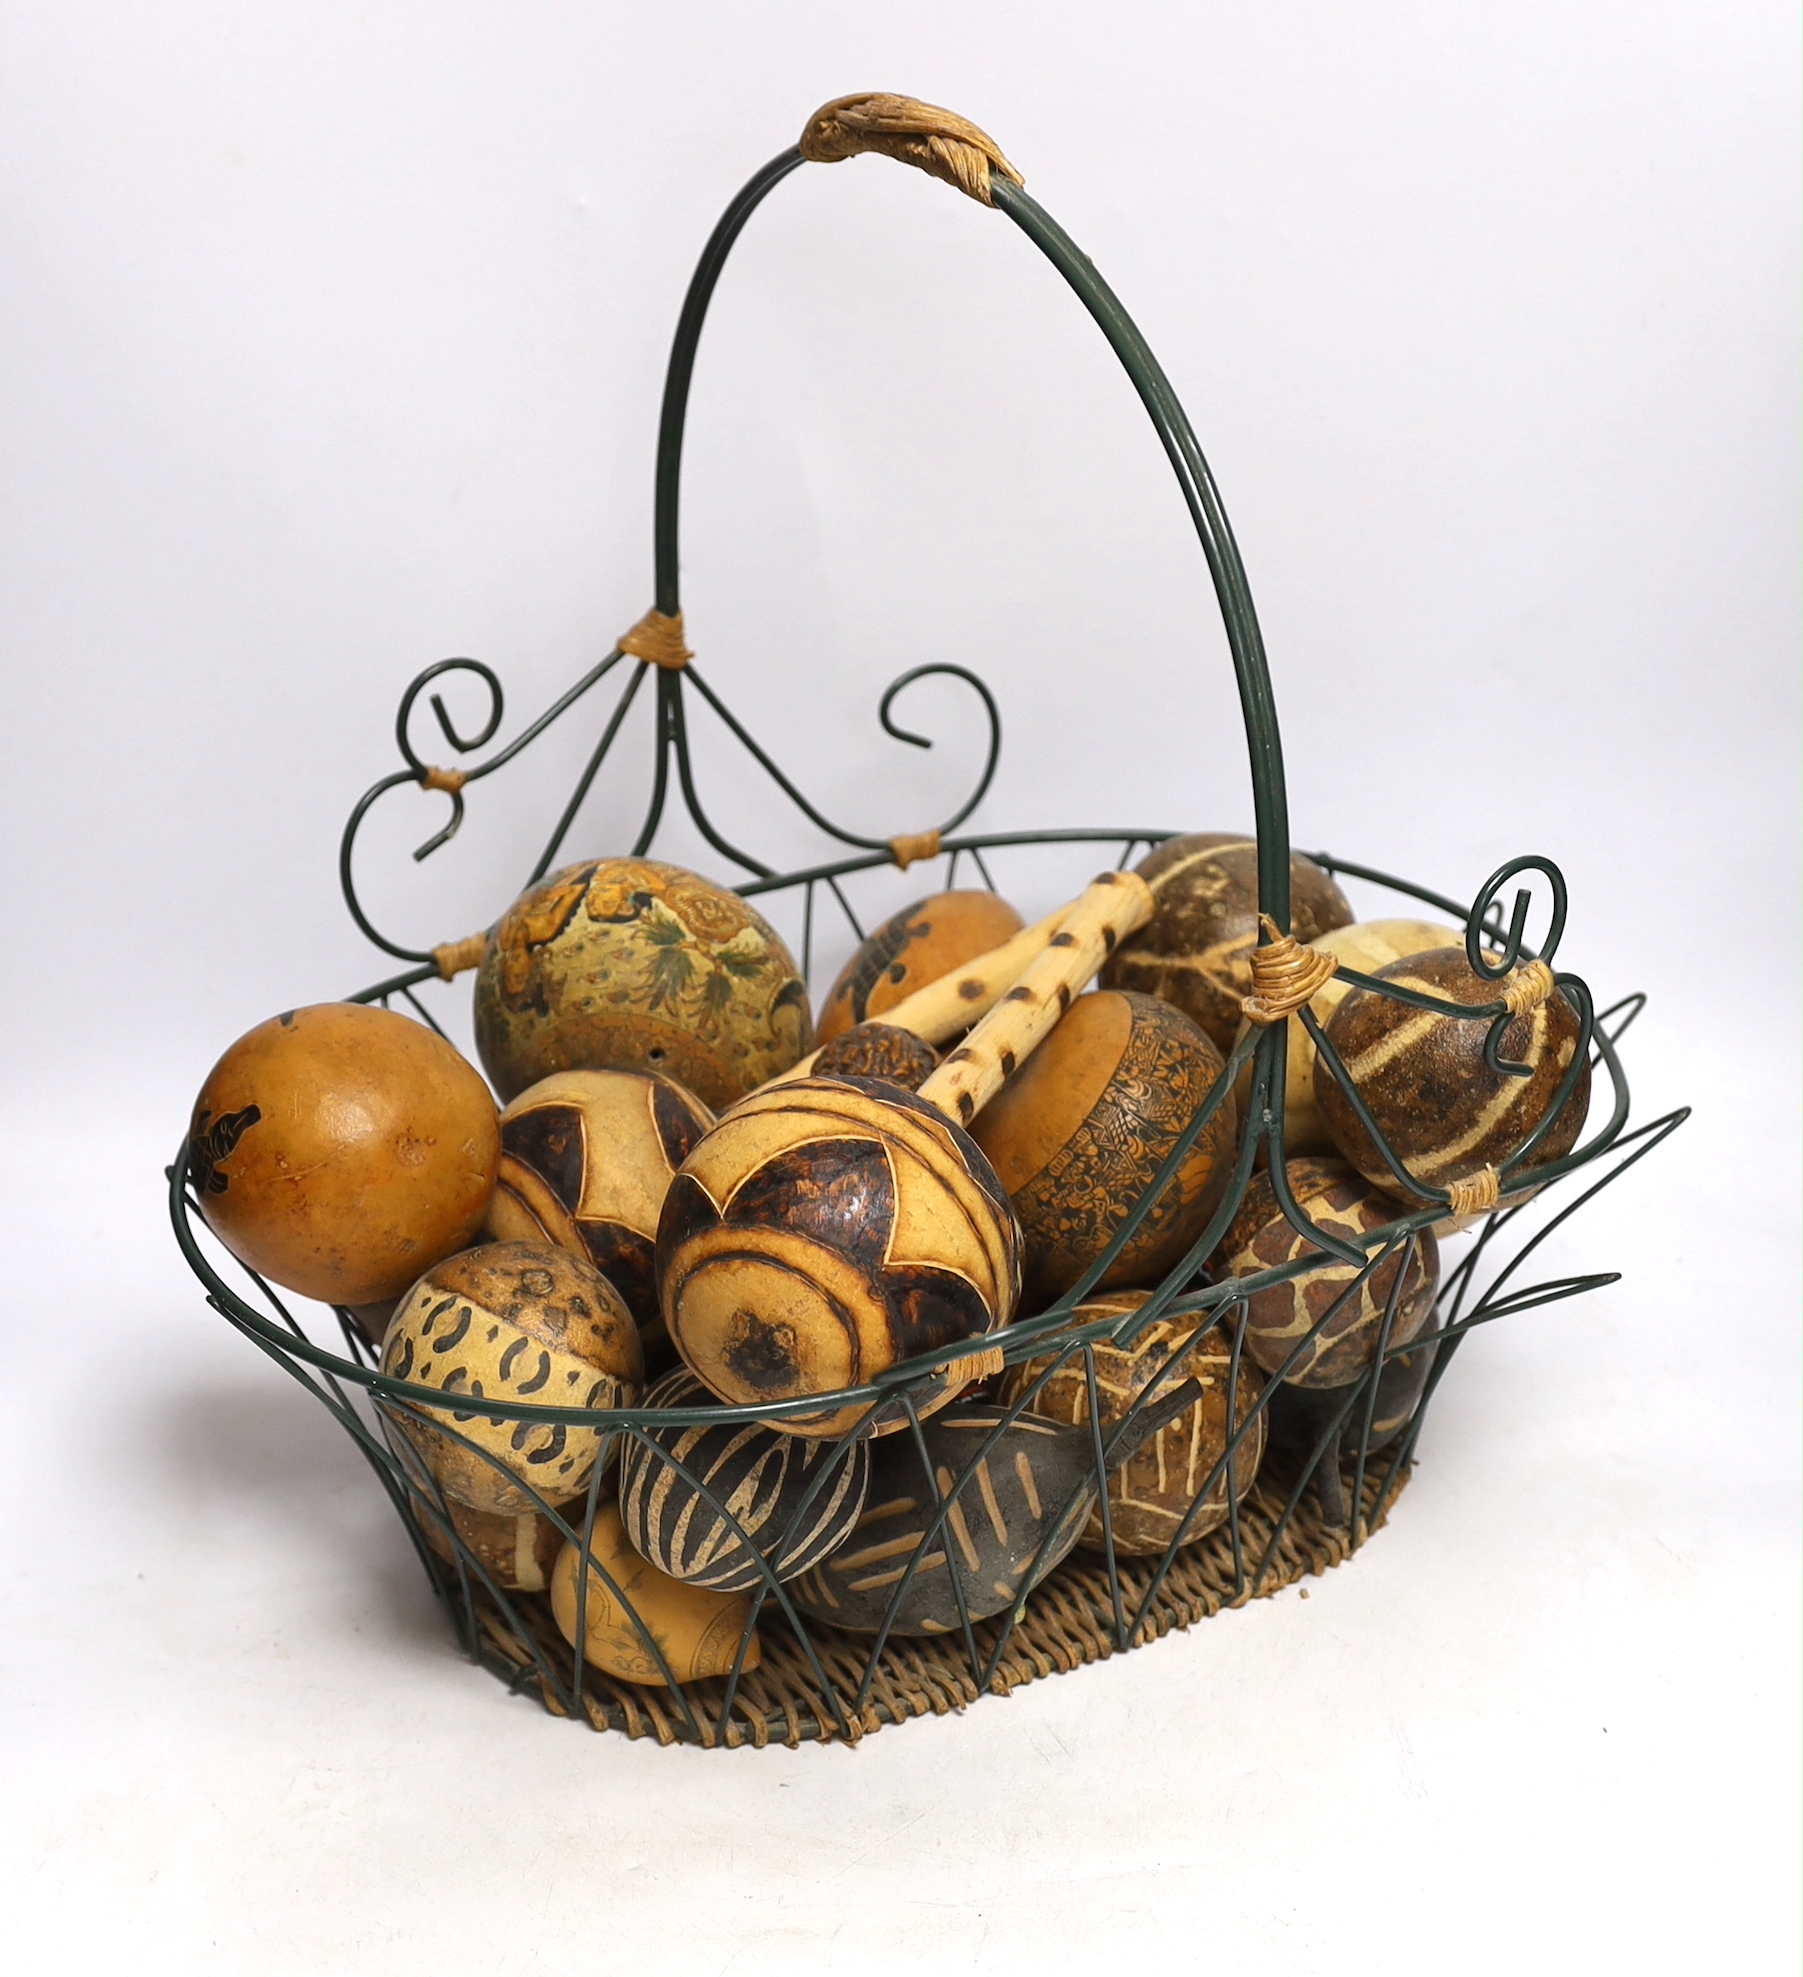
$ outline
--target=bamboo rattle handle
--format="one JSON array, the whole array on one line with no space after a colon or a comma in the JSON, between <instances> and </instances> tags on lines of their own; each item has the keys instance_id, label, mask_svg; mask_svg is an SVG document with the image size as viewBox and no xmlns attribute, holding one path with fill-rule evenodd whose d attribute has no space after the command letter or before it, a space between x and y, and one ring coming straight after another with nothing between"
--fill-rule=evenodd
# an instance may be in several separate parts
<instances>
[{"instance_id":1,"label":"bamboo rattle handle","mask_svg":"<svg viewBox=\"0 0 1803 1977\"><path fill-rule=\"evenodd\" d=\"M978 1111L1059 1021L1074 995L1088 983L1117 944L1151 918L1155 904L1149 885L1134 872L1112 871L1099 874L1079 900L1065 912L1061 926L1046 947L957 1049L926 1080L918 1093L965 1126Z\"/></svg>"},{"instance_id":2,"label":"bamboo rattle handle","mask_svg":"<svg viewBox=\"0 0 1803 1977\"><path fill-rule=\"evenodd\" d=\"M926 984L867 1022L902 1028L936 1047L965 1031L990 1011L1034 959L1046 950L1071 908L1066 905L955 971ZM762 1090L809 1076L819 1053L817 1049L758 1089Z\"/></svg>"},{"instance_id":3,"label":"bamboo rattle handle","mask_svg":"<svg viewBox=\"0 0 1803 1977\"><path fill-rule=\"evenodd\" d=\"M1071 910L1068 904L955 971L926 984L869 1021L904 1028L934 1046L945 1043L987 1015L1033 961L1046 951Z\"/></svg>"}]
</instances>

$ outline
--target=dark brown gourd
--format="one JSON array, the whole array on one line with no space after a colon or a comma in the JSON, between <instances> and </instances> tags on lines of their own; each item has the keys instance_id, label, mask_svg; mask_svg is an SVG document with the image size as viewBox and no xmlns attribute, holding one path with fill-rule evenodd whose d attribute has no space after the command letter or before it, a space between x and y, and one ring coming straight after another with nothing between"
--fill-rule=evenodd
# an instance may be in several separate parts
<instances>
[{"instance_id":1,"label":"dark brown gourd","mask_svg":"<svg viewBox=\"0 0 1803 1977\"><path fill-rule=\"evenodd\" d=\"M1356 1378L1372 1362L1393 1292L1396 1302L1388 1343L1405 1344L1424 1326L1439 1284L1439 1250L1432 1230L1423 1230L1405 1269L1400 1251L1381 1263L1352 1291L1362 1272L1352 1264L1332 1261L1250 1295L1245 1348L1265 1371L1301 1386L1336 1387ZM1354 1241L1402 1217L1405 1209L1339 1160L1304 1158L1285 1163L1291 1195L1310 1220L1328 1232ZM1219 1274L1245 1278L1321 1251L1280 1212L1269 1174L1256 1174L1217 1254Z\"/></svg>"},{"instance_id":2,"label":"dark brown gourd","mask_svg":"<svg viewBox=\"0 0 1803 1977\"><path fill-rule=\"evenodd\" d=\"M1448 1189L1510 1159L1549 1114L1579 1045L1580 1016L1561 990L1553 987L1512 1018L1498 1051L1503 1059L1532 1066L1528 1077L1492 1071L1483 1060L1488 1022L1436 1014L1360 988L1346 996L1324 1032L1391 1148L1415 1180ZM1471 1007L1496 1003L1513 986L1479 977L1461 947L1418 953L1378 970L1375 978ZM1323 1058L1315 1067L1315 1096L1321 1117L1341 1154L1376 1186L1415 1201L1431 1200L1394 1176ZM1586 1064L1557 1119L1530 1159L1534 1167L1559 1159L1575 1145L1588 1110L1590 1074ZM1539 986L1550 987L1550 976L1541 970Z\"/></svg>"},{"instance_id":3,"label":"dark brown gourd","mask_svg":"<svg viewBox=\"0 0 1803 1977\"><path fill-rule=\"evenodd\" d=\"M1076 1546L1099 1493L1095 1433L991 1404L960 1400L924 1425L918 1445L911 1434L877 1442L865 1510L849 1538L832 1557L791 1583L790 1595L805 1617L862 1633L882 1629L905 1578L890 1630L901 1635L944 1634L961 1626L960 1606L972 1622L1006 1611L1026 1596ZM1186 1378L1104 1441L1103 1463L1111 1471L1199 1398L1197 1384Z\"/></svg>"},{"instance_id":4,"label":"dark brown gourd","mask_svg":"<svg viewBox=\"0 0 1803 1977\"><path fill-rule=\"evenodd\" d=\"M810 1075L829 1077L849 1076L884 1079L915 1091L939 1064L939 1054L931 1045L910 1032L890 1024L872 1021L841 1033L815 1053Z\"/></svg>"},{"instance_id":5,"label":"dark brown gourd","mask_svg":"<svg viewBox=\"0 0 1803 1977\"><path fill-rule=\"evenodd\" d=\"M1177 1008L1142 994L1101 991L1078 998L1056 1030L983 1112L971 1131L1012 1199L1023 1235L1023 1287L1029 1310L1050 1303L1073 1285L1107 1245L1225 1069L1213 1043ZM1201 1235L1230 1177L1236 1134L1236 1105L1229 1093L1098 1288L1156 1282Z\"/></svg>"},{"instance_id":6,"label":"dark brown gourd","mask_svg":"<svg viewBox=\"0 0 1803 1977\"><path fill-rule=\"evenodd\" d=\"M722 1591L750 1591L765 1582L765 1563L779 1581L790 1579L838 1548L855 1524L865 1502L870 1470L870 1444L865 1439L836 1444L784 1434L757 1422L707 1420L716 1398L684 1367L657 1382L643 1400L647 1409L697 1409L702 1417L690 1424L649 1429L645 1439L629 1439L621 1456L620 1507L627 1539L642 1556L672 1578Z\"/></svg>"},{"instance_id":7,"label":"dark brown gourd","mask_svg":"<svg viewBox=\"0 0 1803 1977\"><path fill-rule=\"evenodd\" d=\"M1233 1327L1192 1315L1156 1319L1127 1346L1102 1341L1091 1347L1099 1418L1105 1432L1114 1428L1149 1389L1155 1401L1188 1380L1199 1390L1195 1401L1143 1441L1109 1476L1109 1528L1116 1551L1128 1555L1160 1555L1182 1532L1181 1543L1197 1542L1226 1520L1230 1507L1226 1468L1192 1517L1191 1511L1224 1456L1231 1434L1246 1429L1232 1459L1233 1492L1242 1502L1256 1478L1265 1444L1265 1417L1254 1413L1266 1379L1244 1352L1234 1367ZM1008 1368L999 1398L1010 1406L1024 1399L1033 1414L1082 1428L1091 1421L1089 1370L1080 1350L1040 1381L1057 1360L1056 1352ZM1150 1292L1123 1291L1085 1302L1071 1313L1074 1327L1108 1316L1127 1317L1147 1303ZM1090 1513L1079 1542L1101 1548L1106 1537L1099 1503Z\"/></svg>"},{"instance_id":8,"label":"dark brown gourd","mask_svg":"<svg viewBox=\"0 0 1803 1977\"><path fill-rule=\"evenodd\" d=\"M1336 1387L1304 1387L1285 1382L1277 1385L1268 1400L1269 1448L1273 1465L1293 1473L1315 1460L1337 1417L1341 1425L1332 1447L1321 1454L1313 1478L1323 1515L1330 1524L1343 1527L1349 1522L1340 1468L1343 1459L1355 1457L1366 1434L1366 1413L1371 1412L1367 1454L1383 1450L1398 1437L1417 1409L1436 1356L1437 1313L1431 1313L1406 1350L1391 1355L1388 1349L1378 1378L1375 1403L1363 1380Z\"/></svg>"},{"instance_id":9,"label":"dark brown gourd","mask_svg":"<svg viewBox=\"0 0 1803 1977\"><path fill-rule=\"evenodd\" d=\"M1403 919L1390 919L1340 926L1308 943L1315 949L1332 955L1341 966L1371 975L1398 958L1459 941L1457 930L1440 924ZM1305 1024L1298 1017L1286 1025L1287 1068L1285 1081L1284 1146L1287 1157L1331 1154L1336 1150L1317 1109L1314 1090L1315 1044ZM1318 1023L1325 1025L1355 984L1335 975L1311 999L1307 1007ZM1254 1067L1249 1059L1235 1088L1243 1114Z\"/></svg>"},{"instance_id":10,"label":"dark brown gourd","mask_svg":"<svg viewBox=\"0 0 1803 1977\"><path fill-rule=\"evenodd\" d=\"M1190 1016L1223 1052L1230 1051L1242 1017L1241 1000L1251 992L1250 955L1258 940L1257 846L1252 839L1229 833L1199 833L1168 839L1136 867L1154 894L1155 912L1149 924L1121 946L1100 976L1102 987L1143 992L1167 1000ZM1302 854L1291 855L1291 935L1303 944L1354 919L1352 908L1335 881Z\"/></svg>"}]
</instances>

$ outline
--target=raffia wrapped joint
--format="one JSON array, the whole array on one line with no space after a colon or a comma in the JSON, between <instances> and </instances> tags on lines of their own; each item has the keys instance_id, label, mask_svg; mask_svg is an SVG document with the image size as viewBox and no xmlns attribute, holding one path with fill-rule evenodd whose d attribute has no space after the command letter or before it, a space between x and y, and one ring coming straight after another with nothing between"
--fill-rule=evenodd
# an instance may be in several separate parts
<instances>
[{"instance_id":1,"label":"raffia wrapped joint","mask_svg":"<svg viewBox=\"0 0 1803 1977\"><path fill-rule=\"evenodd\" d=\"M666 670L678 671L685 670L695 655L686 645L682 612L667 615L653 607L617 643L621 652Z\"/></svg>"},{"instance_id":2,"label":"raffia wrapped joint","mask_svg":"<svg viewBox=\"0 0 1803 1977\"><path fill-rule=\"evenodd\" d=\"M1338 970L1338 960L1332 955L1297 942L1292 935L1281 933L1269 915L1260 914L1260 923L1269 939L1251 954L1252 993L1241 1000L1242 1013L1254 1024L1271 1025L1306 1005Z\"/></svg>"},{"instance_id":3,"label":"raffia wrapped joint","mask_svg":"<svg viewBox=\"0 0 1803 1977\"><path fill-rule=\"evenodd\" d=\"M488 936L483 932L433 947L432 958L442 979L449 981L459 974L479 966L485 954Z\"/></svg>"},{"instance_id":4,"label":"raffia wrapped joint","mask_svg":"<svg viewBox=\"0 0 1803 1977\"><path fill-rule=\"evenodd\" d=\"M940 832L935 828L920 833L897 835L889 840L889 850L897 867L905 871L912 863L927 861L939 856L942 848Z\"/></svg>"},{"instance_id":5,"label":"raffia wrapped joint","mask_svg":"<svg viewBox=\"0 0 1803 1977\"><path fill-rule=\"evenodd\" d=\"M986 205L992 205L992 174L998 173L1018 186L1025 182L991 138L977 126L957 114L905 96L871 91L828 102L809 119L798 144L803 157L812 162L831 163L872 151L923 170Z\"/></svg>"},{"instance_id":6,"label":"raffia wrapped joint","mask_svg":"<svg viewBox=\"0 0 1803 1977\"><path fill-rule=\"evenodd\" d=\"M1448 1205L1450 1216L1459 1220L1474 1218L1488 1213L1498 1206L1500 1198L1500 1180L1495 1167L1487 1165L1474 1173L1451 1183L1448 1189Z\"/></svg>"},{"instance_id":7,"label":"raffia wrapped joint","mask_svg":"<svg viewBox=\"0 0 1803 1977\"><path fill-rule=\"evenodd\" d=\"M1500 995L1510 1014L1517 1017L1528 1013L1546 1000L1555 986L1555 976L1548 962L1536 958L1514 970L1501 986Z\"/></svg>"}]
</instances>

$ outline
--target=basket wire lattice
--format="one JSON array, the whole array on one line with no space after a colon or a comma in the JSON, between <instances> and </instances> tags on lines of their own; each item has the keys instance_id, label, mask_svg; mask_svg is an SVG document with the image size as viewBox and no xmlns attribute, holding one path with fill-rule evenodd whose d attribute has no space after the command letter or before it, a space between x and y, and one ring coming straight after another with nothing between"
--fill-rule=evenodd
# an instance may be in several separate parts
<instances>
[{"instance_id":1,"label":"basket wire lattice","mask_svg":"<svg viewBox=\"0 0 1803 1977\"><path fill-rule=\"evenodd\" d=\"M1407 1176L1309 1008L1243 1034L1216 1083L1107 1247L1069 1292L1005 1330L900 1366L829 1401L898 1407L924 1467L923 1396L945 1366L969 1358L1045 1362L942 1496L873 1636L805 1620L764 1553L738 1662L725 1677L680 1682L646 1624L636 1628L666 1686L618 1682L571 1652L541 1595L507 1591L460 1538L437 1482L399 1426L418 1422L499 1469L498 1460L448 1425L439 1390L384 1376L354 1314L338 1308L332 1342L320 1344L281 1293L210 1241L190 1181L186 1142L168 1174L174 1234L215 1309L328 1407L385 1486L467 1653L556 1713L637 1735L710 1745L845 1739L1122 1650L1343 1560L1382 1523L1408 1476L1427 1409L1467 1333L1502 1317L1616 1282L1612 1271L1527 1281L1525 1266L1574 1213L1677 1129L1682 1109L1634 1127L1618 1042L1645 1002L1637 992L1598 1009L1580 977L1554 975L1581 1019L1580 1044L1542 1127L1499 1171L1513 1202L1485 1213L1438 1289L1432 1365L1411 1420L1386 1447L1372 1445L1380 1371L1410 1346L1390 1338L1409 1264L1425 1230L1447 1223L1448 1191L1410 1180L1427 1201L1356 1241L1316 1226L1286 1184L1284 1136L1288 1022L1300 1021L1396 1176ZM651 797L631 854L649 854L675 798L708 845L739 872L741 896L799 898L803 973L811 978L820 913L862 941L851 881L879 868L933 859L942 887L995 881L1022 847L1068 847L1069 858L1123 867L1174 833L1144 826L1014 831L965 829L992 784L1004 735L996 696L968 667L936 661L904 671L880 697L881 728L904 744L932 745L894 719L895 702L917 680L949 676L968 688L987 728L981 769L971 790L934 831L892 842L845 829L820 811L710 685L677 634L673 649L645 658L629 635L515 736L485 757L505 718L501 679L479 660L448 658L424 669L402 695L394 730L402 766L373 785L349 815L339 852L343 897L361 932L404 968L348 999L401 1008L438 1031L429 996L459 962L397 943L371 922L356 888L353 851L370 810L403 786L445 795L450 814L413 854L426 859L459 832L468 789L513 761L612 677L620 688L526 884L551 872L647 680L655 697ZM1260 904L1280 935L1290 928L1291 853L1280 737L1264 649L1244 569L1210 472L1172 386L1106 281L973 125L901 98L860 98L830 107L737 193L706 243L679 316L664 389L654 489L655 624L680 627L678 516L683 433L694 360L712 293L734 242L759 204L801 164L872 149L923 167L1006 216L1047 256L1108 339L1158 433L1197 532L1226 630L1250 752ZM1082 1369L1104 1543L1072 1553L1005 1614L973 1621L954 1572L959 1625L929 1640L890 1633L919 1561L945 1537L966 1486L999 1436L1065 1368ZM1161 1555L1128 1556L1114 1545L1095 1354L1168 1320L1223 1328L1231 1342L1226 1446ZM1525 961L1553 962L1566 924L1566 883L1550 859L1518 856L1493 873L1470 902L1320 850L1309 855L1330 875L1367 882L1463 926L1470 965L1497 982ZM1242 1076L1245 1120L1230 1183L1206 1230L1132 1314L1075 1318ZM1373 1360L1308 1450L1239 1487L1235 1457L1282 1381L1348 1303L1398 1257ZM700 799L688 723L698 706L714 717L837 853L805 868L778 872L728 837ZM1240 1418L1237 1402L1250 1297L1330 1259L1356 1268L1346 1288ZM619 1444L698 1419L688 1410L553 1408L459 1397L459 1409L492 1420L599 1429L608 1450L578 1501L537 1504L566 1540L587 1547ZM1250 1184L1261 1149L1277 1204L1314 1252L1258 1275L1215 1282L1207 1267ZM1351 985L1487 1027L1486 1057L1495 1070L1509 1009L1451 1003L1341 968ZM1588 1136L1563 1158L1535 1165L1534 1152L1588 1064L1598 1085ZM461 732L442 697L451 676L479 682L488 710L476 732ZM440 736L466 767L440 769L415 750L413 714L426 693ZM824 1404L816 1397L715 1410L708 1419L783 1422ZM682 1478L742 1541L734 1508L679 1462ZM1162 1374L1142 1391L1113 1435L1122 1436L1170 1391ZM1218 1528L1189 1543L1190 1522L1222 1490L1227 1511ZM1546 892L1547 931L1530 947L1526 937L1533 890ZM833 1468L827 1461L789 1522L798 1531ZM589 1571L630 1611L618 1582L592 1558ZM754 1628L764 1665L744 1666Z\"/></svg>"}]
</instances>

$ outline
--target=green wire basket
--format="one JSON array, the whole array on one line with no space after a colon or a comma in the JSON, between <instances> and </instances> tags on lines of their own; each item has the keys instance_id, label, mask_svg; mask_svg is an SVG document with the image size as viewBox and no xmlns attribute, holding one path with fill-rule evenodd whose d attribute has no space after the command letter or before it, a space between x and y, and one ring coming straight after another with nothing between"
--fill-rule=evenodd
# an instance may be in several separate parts
<instances>
[{"instance_id":1,"label":"green wire basket","mask_svg":"<svg viewBox=\"0 0 1803 1977\"><path fill-rule=\"evenodd\" d=\"M1581 978L1556 974L1583 1027L1565 1089L1590 1065L1602 1122L1565 1157L1535 1166L1532 1141L1502 1169L1512 1201L1485 1214L1438 1291L1434 1358L1419 1405L1400 1436L1380 1450L1371 1438L1379 1372L1407 1347L1389 1344L1389 1312L1374 1361L1311 1448L1240 1491L1234 1457L1279 1387L1274 1377L1242 1419L1232 1404L1251 1296L1324 1261L1319 1253L1254 1276L1213 1281L1206 1267L1251 1183L1261 1148L1284 1215L1322 1251L1357 1267L1349 1297L1459 1206L1444 1190L1410 1180L1423 1205L1352 1243L1315 1226L1284 1185L1286 1030L1301 1020L1331 1070L1339 1061L1307 1008L1243 1035L1221 1076L1106 1251L1078 1284L1043 1312L830 1397L708 1411L707 1421L782 1421L830 1405L887 1404L919 1444L928 1393L962 1357L1045 1369L996 1419L1014 1423L1057 1373L1080 1370L1096 1420L1096 1355L1162 1320L1221 1327L1232 1343L1228 1421L1239 1423L1195 1501L1226 1492L1225 1521L1194 1544L1184 1521L1160 1556L1129 1555L1114 1544L1100 1432L1093 1476L1104 1541L1058 1564L1006 1613L960 1624L925 1640L891 1632L914 1568L899 1573L883 1631L857 1634L806 1620L762 1553L739 1663L724 1676L677 1681L649 1628L632 1616L663 1686L620 1681L585 1664L554 1625L544 1595L506 1590L457 1532L446 1502L400 1426L423 1419L446 1435L441 1391L383 1375L352 1312L336 1309L323 1344L287 1301L210 1239L192 1187L186 1141L168 1174L175 1237L215 1309L330 1409L387 1489L466 1653L553 1712L636 1735L709 1746L844 1739L1106 1656L1340 1562L1382 1523L1408 1476L1429 1400L1473 1327L1617 1281L1613 1271L1525 1282L1525 1265L1570 1215L1677 1129L1682 1109L1629 1129L1630 1096L1617 1045L1645 998L1632 993L1599 1010ZM935 830L892 842L844 830L816 808L711 687L683 644L677 539L682 441L694 359L711 297L733 243L763 199L800 167L873 151L927 171L1015 223L1062 275L1117 354L1163 445L1199 538L1228 636L1251 758L1260 904L1279 936L1290 927L1291 852L1279 730L1262 640L1242 563L1209 470L1172 386L1112 290L984 133L957 116L896 96L860 96L829 105L734 197L709 238L684 298L665 380L654 484L655 604L643 621L510 742L463 768L441 769L417 754L410 731L418 697L448 675L474 676L487 694L488 716L475 734L460 733L437 690L429 701L445 743L464 759L489 746L504 719L501 681L477 660L450 658L425 669L402 695L394 731L403 766L376 783L353 808L341 842L340 877L348 910L368 939L406 967L348 999L402 1008L435 1029L430 988L480 960L481 938L413 951L376 930L357 896L352 855L362 822L379 799L404 785L448 795L450 816L414 855L429 857L462 826L467 790L517 757L612 674L623 683L527 884L550 871L646 680L655 694L653 790L632 855L652 850L675 786L689 821L741 873L740 895L800 895L803 973L812 971L817 906L864 938L846 882L876 868L940 860L947 890L964 874L988 887L1023 847L1068 846L1072 890L1101 861L1119 868L1174 833L1144 826L1017 831L965 829L991 785L1002 744L1001 712L987 685L966 667L934 662L907 670L882 695L878 718L891 737L930 746L892 718L897 696L920 678L949 675L970 689L988 727L984 763L973 790ZM1228 1190L1203 1234L1137 1311L1072 1321L1238 1080L1245 1121ZM1464 906L1437 891L1325 852L1310 853L1327 874L1366 881L1463 924L1471 965L1496 980L1525 961L1553 962L1567 914L1564 878L1541 856L1511 859ZM688 733L692 693L837 851L805 869L777 872L722 834L699 799ZM584 1427L616 1447L704 1418L686 1409L557 1409L460 1397L459 1407L493 1421ZM915 1556L945 1545L994 1435L976 1448L941 1500ZM564 1540L587 1547L602 1499L605 1457L583 1499L538 1506ZM1446 1003L1342 969L1354 985L1502 1031L1506 1006ZM1524 875L1550 892L1549 929L1536 950L1524 944L1531 892L1519 887L1504 919L1504 888ZM699 1497L743 1541L733 1508L678 1464ZM1120 1433L1158 1403L1155 1383L1131 1406ZM594 1561L589 1572L630 1610L616 1581ZM1365 1115L1391 1170L1407 1172ZM747 1666L753 1627L763 1643L762 1665ZM1338 1305L1295 1348L1307 1351Z\"/></svg>"}]
</instances>

